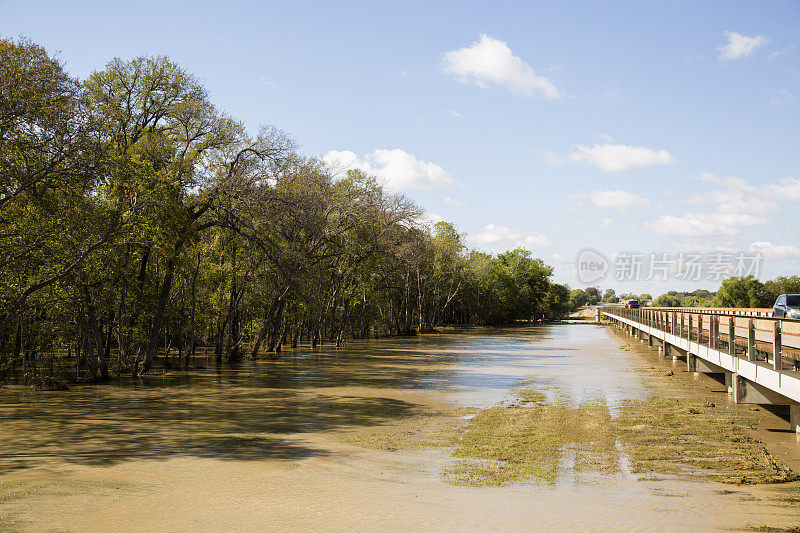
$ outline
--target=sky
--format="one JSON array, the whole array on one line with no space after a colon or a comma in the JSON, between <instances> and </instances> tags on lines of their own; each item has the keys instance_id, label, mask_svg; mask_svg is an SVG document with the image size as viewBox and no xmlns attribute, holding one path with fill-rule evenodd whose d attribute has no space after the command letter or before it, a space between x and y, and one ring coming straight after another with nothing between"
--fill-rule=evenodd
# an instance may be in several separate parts
<instances>
[{"instance_id":1,"label":"sky","mask_svg":"<svg viewBox=\"0 0 800 533\"><path fill-rule=\"evenodd\" d=\"M307 155L321 157L338 171L359 167L378 176L390 189L405 193L428 212L428 219L453 222L471 247L495 253L522 245L554 267L556 280L574 287L597 285L627 292L659 294L667 290L715 289L727 275L754 273L765 279L800 272L800 1L608 2L177 2L0 1L0 36L29 38L60 58L72 75L83 79L115 57L167 55L201 79L218 107L256 131L261 124L274 125L293 136Z\"/></svg>"}]
</instances>

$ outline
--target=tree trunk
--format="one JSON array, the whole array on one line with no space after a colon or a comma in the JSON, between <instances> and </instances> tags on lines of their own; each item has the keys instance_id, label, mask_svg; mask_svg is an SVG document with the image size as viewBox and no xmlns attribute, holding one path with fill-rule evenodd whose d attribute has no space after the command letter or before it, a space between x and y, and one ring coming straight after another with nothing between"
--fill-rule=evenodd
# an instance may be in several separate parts
<instances>
[{"instance_id":1,"label":"tree trunk","mask_svg":"<svg viewBox=\"0 0 800 533\"><path fill-rule=\"evenodd\" d=\"M255 360L257 358L259 349L265 338L270 325L272 322L276 309L283 299L283 295L274 299L268 311L267 316L259 332L255 341L251 355L251 359Z\"/></svg>"},{"instance_id":2,"label":"tree trunk","mask_svg":"<svg viewBox=\"0 0 800 533\"><path fill-rule=\"evenodd\" d=\"M273 352L276 346L279 339L277 337L281 328L283 324L283 318L285 307L286 300L282 298L279 303L278 309L276 315L275 324L272 332L269 338L268 352Z\"/></svg>"},{"instance_id":3,"label":"tree trunk","mask_svg":"<svg viewBox=\"0 0 800 533\"><path fill-rule=\"evenodd\" d=\"M104 355L105 344L103 340L103 336L97 320L95 307L92 301L88 286L84 285L82 289L84 300L86 304L89 330L89 335L94 339L94 349L95 355L91 366L94 374L98 368L102 379L108 379L108 367Z\"/></svg>"},{"instance_id":4,"label":"tree trunk","mask_svg":"<svg viewBox=\"0 0 800 533\"><path fill-rule=\"evenodd\" d=\"M177 260L184 241L181 237L176 244L172 255L167 262L166 272L160 290L155 313L148 337L147 347L142 365L141 373L147 373L151 369L157 348L159 336L163 320L164 314L169 297L177 261Z\"/></svg>"}]
</instances>

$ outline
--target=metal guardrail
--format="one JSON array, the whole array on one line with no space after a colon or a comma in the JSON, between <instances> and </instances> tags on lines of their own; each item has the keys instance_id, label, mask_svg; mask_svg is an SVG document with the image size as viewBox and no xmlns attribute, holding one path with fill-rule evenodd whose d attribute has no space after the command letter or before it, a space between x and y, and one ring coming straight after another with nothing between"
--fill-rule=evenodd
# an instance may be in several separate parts
<instances>
[{"instance_id":1,"label":"metal guardrail","mask_svg":"<svg viewBox=\"0 0 800 533\"><path fill-rule=\"evenodd\" d=\"M612 316L619 316L708 347L717 350L724 350L731 355L745 357L750 361L765 361L772 364L774 369L782 371L788 358L792 370L800 370L800 319L773 318L771 309L757 308L749 309L727 308L658 308L650 307L635 309L616 307L602 307L599 312Z\"/></svg>"}]
</instances>

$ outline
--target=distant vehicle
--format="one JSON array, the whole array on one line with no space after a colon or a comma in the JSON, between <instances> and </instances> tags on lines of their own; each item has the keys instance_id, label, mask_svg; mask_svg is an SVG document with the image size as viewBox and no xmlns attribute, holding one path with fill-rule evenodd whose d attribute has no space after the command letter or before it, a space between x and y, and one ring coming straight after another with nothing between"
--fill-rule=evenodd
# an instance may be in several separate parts
<instances>
[{"instance_id":1,"label":"distant vehicle","mask_svg":"<svg viewBox=\"0 0 800 533\"><path fill-rule=\"evenodd\" d=\"M773 316L780 318L796 318L800 319L800 294L782 294L777 299L773 307Z\"/></svg>"},{"instance_id":2,"label":"distant vehicle","mask_svg":"<svg viewBox=\"0 0 800 533\"><path fill-rule=\"evenodd\" d=\"M637 309L641 307L640 303L638 300L632 299L634 300L628 300L625 304L625 308L632 308Z\"/></svg>"}]
</instances>

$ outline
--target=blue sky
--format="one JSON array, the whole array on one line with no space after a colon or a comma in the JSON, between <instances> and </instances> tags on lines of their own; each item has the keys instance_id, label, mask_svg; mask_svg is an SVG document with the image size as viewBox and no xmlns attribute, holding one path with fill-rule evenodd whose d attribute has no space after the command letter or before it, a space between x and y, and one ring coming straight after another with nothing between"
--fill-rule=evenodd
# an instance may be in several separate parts
<instances>
[{"instance_id":1,"label":"blue sky","mask_svg":"<svg viewBox=\"0 0 800 533\"><path fill-rule=\"evenodd\" d=\"M0 2L0 34L13 37L24 35L58 53L72 74L82 78L114 57L130 58L142 54L167 54L202 79L217 105L255 131L259 124L273 124L297 138L306 154L321 156L339 168L357 166L375 172L392 187L409 195L432 215L455 223L475 247L496 252L521 244L555 266L558 280L580 288L575 271L578 252L590 246L610 260L609 278L596 283L628 290L658 293L671 288L713 288L720 282L716 278L648 280L648 254L740 254L761 254L761 278L800 272L800 2L385 2L123 2ZM619 253L644 254L643 278L625 283L612 278Z\"/></svg>"}]
</instances>

